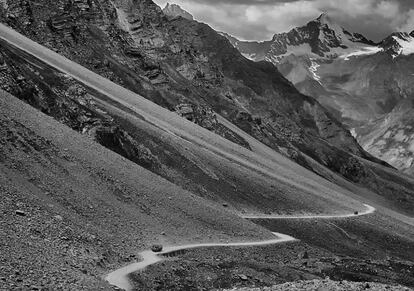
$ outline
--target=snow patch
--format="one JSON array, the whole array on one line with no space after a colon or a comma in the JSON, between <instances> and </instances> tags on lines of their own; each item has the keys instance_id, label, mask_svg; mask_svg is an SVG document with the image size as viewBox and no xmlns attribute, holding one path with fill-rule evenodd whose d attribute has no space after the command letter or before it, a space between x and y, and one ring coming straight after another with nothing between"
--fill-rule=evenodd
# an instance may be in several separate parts
<instances>
[{"instance_id":1,"label":"snow patch","mask_svg":"<svg viewBox=\"0 0 414 291\"><path fill-rule=\"evenodd\" d=\"M313 53L311 48L309 44L306 43L304 44L292 46L288 45L286 49L288 51L284 54L278 55L271 54L264 59L271 62L274 64L279 64L281 60L282 60L286 57L291 56L289 55L300 56L307 55L313 58L315 58L319 57L319 56Z\"/></svg>"},{"instance_id":2,"label":"snow patch","mask_svg":"<svg viewBox=\"0 0 414 291\"><path fill-rule=\"evenodd\" d=\"M356 49L358 50L353 50L345 53L345 54L339 56L339 58L344 60L347 61L352 57L357 57L367 55L372 55L382 51L383 49L379 47L373 46L368 47L367 45L367 47L363 47Z\"/></svg>"},{"instance_id":3,"label":"snow patch","mask_svg":"<svg viewBox=\"0 0 414 291\"><path fill-rule=\"evenodd\" d=\"M276 56L279 58L282 58L293 54L293 55L297 56L308 55L316 56L312 51L312 49L308 43L303 44L294 46L287 46L287 52L284 54Z\"/></svg>"},{"instance_id":4,"label":"snow patch","mask_svg":"<svg viewBox=\"0 0 414 291\"><path fill-rule=\"evenodd\" d=\"M351 135L355 138L357 138L357 133L355 128L352 128L350 131Z\"/></svg>"},{"instance_id":5,"label":"snow patch","mask_svg":"<svg viewBox=\"0 0 414 291\"><path fill-rule=\"evenodd\" d=\"M256 54L252 54L242 53L242 55L246 58L250 60L255 61Z\"/></svg>"},{"instance_id":6,"label":"snow patch","mask_svg":"<svg viewBox=\"0 0 414 291\"><path fill-rule=\"evenodd\" d=\"M321 78L317 73L318 69L320 66L316 61L315 59L311 58L310 61L311 61L311 65L309 69L310 73L311 72L314 79L315 80L322 85L321 82Z\"/></svg>"},{"instance_id":7,"label":"snow patch","mask_svg":"<svg viewBox=\"0 0 414 291\"><path fill-rule=\"evenodd\" d=\"M401 48L399 52L397 53L400 55L407 55L414 54L414 38L410 36L404 39L394 36L393 35L394 40L399 44Z\"/></svg>"}]
</instances>

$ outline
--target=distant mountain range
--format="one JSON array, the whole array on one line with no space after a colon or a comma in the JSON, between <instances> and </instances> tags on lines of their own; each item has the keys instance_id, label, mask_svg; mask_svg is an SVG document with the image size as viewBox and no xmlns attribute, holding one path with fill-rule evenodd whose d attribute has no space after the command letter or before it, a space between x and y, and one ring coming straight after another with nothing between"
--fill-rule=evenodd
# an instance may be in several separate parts
<instances>
[{"instance_id":1,"label":"distant mountain range","mask_svg":"<svg viewBox=\"0 0 414 291\"><path fill-rule=\"evenodd\" d=\"M382 51L386 51L394 56L414 54L414 31L410 33L394 33L380 42L376 43L359 33L349 32L332 19L327 13L323 13L316 19L308 23L304 26L295 28L286 33L275 34L271 40L262 42L252 41L241 41L234 37L226 33L221 32L244 56L255 61L260 61L265 60L278 64L287 56L292 54L299 55L308 55L316 58L335 59L339 57L346 58L354 56L369 55Z\"/></svg>"},{"instance_id":2,"label":"distant mountain range","mask_svg":"<svg viewBox=\"0 0 414 291\"><path fill-rule=\"evenodd\" d=\"M285 77L293 83L302 93L314 97L333 113L338 119L344 123L367 151L400 169L409 173L414 173L414 94L414 32L395 32L378 43L373 42L361 34L350 32L339 25L328 14L324 13L304 26L295 28L285 33L275 34L271 40L262 42L252 41L242 41L225 33L221 33L247 58L256 61L267 61L273 63Z\"/></svg>"}]
</instances>

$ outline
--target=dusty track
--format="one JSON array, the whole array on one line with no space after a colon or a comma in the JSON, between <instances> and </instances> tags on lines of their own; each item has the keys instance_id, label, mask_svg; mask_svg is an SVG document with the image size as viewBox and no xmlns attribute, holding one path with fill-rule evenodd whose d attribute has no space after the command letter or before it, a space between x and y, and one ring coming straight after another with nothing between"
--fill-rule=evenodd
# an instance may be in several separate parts
<instances>
[{"instance_id":1,"label":"dusty track","mask_svg":"<svg viewBox=\"0 0 414 291\"><path fill-rule=\"evenodd\" d=\"M128 278L129 274L143 270L149 266L164 260L165 256L172 253L191 249L209 247L232 247L255 246L260 246L284 243L287 242L296 241L297 239L288 235L274 232L273 233L277 238L269 240L254 242L226 243L205 243L177 246L172 246L164 248L164 251L159 253L155 253L150 250L144 251L138 254L142 259L142 261L128 265L108 274L105 278L110 284L127 291L134 289ZM262 217L257 216L245 217L243 218L256 219L335 219L348 218L362 216L374 213L376 209L374 207L365 204L366 210L357 214L333 215L324 215L320 216L316 215L312 216L284 216Z\"/></svg>"},{"instance_id":2,"label":"dusty track","mask_svg":"<svg viewBox=\"0 0 414 291\"><path fill-rule=\"evenodd\" d=\"M320 215L316 216L312 215L302 216L294 216L290 215L282 216L259 216L251 215L241 216L242 218L249 219L329 219L344 218L348 218L362 216L374 213L376 209L370 205L364 204L366 208L366 210L362 212L358 212L357 214L333 215Z\"/></svg>"}]
</instances>

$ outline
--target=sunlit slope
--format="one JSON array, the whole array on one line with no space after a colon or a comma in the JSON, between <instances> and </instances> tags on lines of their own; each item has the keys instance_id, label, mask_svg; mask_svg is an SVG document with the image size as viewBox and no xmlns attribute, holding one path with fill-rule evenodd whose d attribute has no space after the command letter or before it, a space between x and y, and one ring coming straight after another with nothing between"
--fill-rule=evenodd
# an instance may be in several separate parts
<instances>
[{"instance_id":1,"label":"sunlit slope","mask_svg":"<svg viewBox=\"0 0 414 291\"><path fill-rule=\"evenodd\" d=\"M10 184L23 201L26 194L38 202L56 203L61 210L73 216L74 220L90 220L96 228L110 235L130 236L139 235L134 239L141 244L149 243L158 239L163 231L174 241L189 241L207 233L214 234L217 226L217 235L227 239L234 235L242 237L272 236L265 231L196 196L110 151L41 113L7 93L1 91L0 106L0 118L2 126L1 161L1 169L3 180L2 186L7 188Z\"/></svg>"},{"instance_id":2,"label":"sunlit slope","mask_svg":"<svg viewBox=\"0 0 414 291\"><path fill-rule=\"evenodd\" d=\"M269 178L286 185L290 188L291 195L300 194L313 194L330 202L333 209L344 209L344 207L358 208L358 204L354 201L349 200L341 193L341 189L327 182L310 172L301 169L295 164L275 153L275 157L272 162L266 157L237 146L226 140L185 120L173 113L121 87L98 75L31 41L2 25L1 30L2 38L77 79L86 85L94 89L135 112L144 118L146 122L182 138L179 142L184 143L191 142L196 152L203 148L202 155L213 156L229 160L238 168L241 166L245 169L257 172ZM324 211L327 205L318 211ZM315 199L311 198L308 203Z\"/></svg>"}]
</instances>

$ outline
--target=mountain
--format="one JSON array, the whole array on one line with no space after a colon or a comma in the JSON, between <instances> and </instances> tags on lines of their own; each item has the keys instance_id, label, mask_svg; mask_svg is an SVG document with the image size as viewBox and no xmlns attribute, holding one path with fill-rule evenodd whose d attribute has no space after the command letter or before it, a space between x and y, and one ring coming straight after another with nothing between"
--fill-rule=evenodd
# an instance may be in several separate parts
<instances>
[{"instance_id":1,"label":"mountain","mask_svg":"<svg viewBox=\"0 0 414 291\"><path fill-rule=\"evenodd\" d=\"M411 137L414 132L411 131L411 112L414 86L412 84L414 74L413 67L414 40L413 33L394 33L377 44L358 33L352 33L343 28L325 13L302 27L295 28L287 33L276 34L270 42L242 42L230 37L230 42L244 55L256 61L266 60L273 63L285 77L291 81L302 93L314 97L323 105L350 130L364 149L375 156L408 173L412 173L414 166L414 154ZM403 131L404 138L399 141L398 134L399 130ZM405 121L397 128L396 124Z\"/></svg>"},{"instance_id":2,"label":"mountain","mask_svg":"<svg viewBox=\"0 0 414 291\"><path fill-rule=\"evenodd\" d=\"M188 12L182 9L179 5L167 3L164 9L163 10L164 14L168 16L173 18L177 17L181 17L185 18L189 20L193 20L194 19L192 15Z\"/></svg>"},{"instance_id":3,"label":"mountain","mask_svg":"<svg viewBox=\"0 0 414 291\"><path fill-rule=\"evenodd\" d=\"M159 7L150 1L133 2L119 1L114 4L107 2L99 6L78 3L62 14L63 4L51 4L46 15L37 5L25 10L11 2L1 20L24 34L69 58L101 74L158 104L182 115L202 126L248 148L246 142L216 118L216 114L221 115L279 152L302 163L305 167L311 167L304 156L308 156L353 180L360 180L360 174L347 170L358 164L349 153L373 160L357 143L350 133L317 102L312 98L302 95L271 64L250 62L244 58L221 36L205 24L197 23L181 17L172 19L165 16ZM14 85L3 82L3 88L13 92L25 92L22 97L46 111L54 112L43 99L44 93L28 93L20 88L17 80L10 80Z\"/></svg>"},{"instance_id":4,"label":"mountain","mask_svg":"<svg viewBox=\"0 0 414 291\"><path fill-rule=\"evenodd\" d=\"M275 34L271 41L257 42L251 42L239 41L233 37L228 37L231 43L243 53L249 55L250 58L256 61L266 60L275 63L277 63L285 57L292 54L299 55L308 55L317 58L323 58L332 59L344 54L351 53L367 46L373 46L376 44L369 40L362 35L357 33L350 33L335 22L331 18L326 12L314 20L302 27L295 28L286 33Z\"/></svg>"},{"instance_id":5,"label":"mountain","mask_svg":"<svg viewBox=\"0 0 414 291\"><path fill-rule=\"evenodd\" d=\"M55 1L5 0L0 5L0 206L0 289L65 290L115 290L104 278L115 273L115 279L131 284L126 289L151 290L202 290L274 285L284 282L330 278L337 280L374 281L413 287L414 251L414 179L401 173L364 151L341 122L315 99L300 93L272 64L247 60L222 36L205 24L179 17L168 17L151 0L69 0ZM160 248L168 252L157 255ZM114 284L118 290L125 285Z\"/></svg>"},{"instance_id":6,"label":"mountain","mask_svg":"<svg viewBox=\"0 0 414 291\"><path fill-rule=\"evenodd\" d=\"M414 54L414 31L410 34L405 32L405 33L401 32L395 33L392 34L381 42L380 45L384 50L390 52L393 56L406 55Z\"/></svg>"},{"instance_id":7,"label":"mountain","mask_svg":"<svg viewBox=\"0 0 414 291\"><path fill-rule=\"evenodd\" d=\"M338 121L336 117L313 98L300 93L272 64L247 60L222 36L205 24L182 18L169 18L150 0L135 2L121 0L113 2L102 0L101 5L81 1L74 5L50 2L47 10L35 5L17 3L9 1L6 10L0 11L0 20L35 41L159 105L251 151L256 150L248 140L252 136L272 149L316 173L333 181L332 171L348 180L380 193L398 205L398 199L407 199L411 189L388 183L389 172L384 167L375 167L372 163L388 166L362 149L350 132ZM6 64L2 72L2 88L78 131L90 135L103 145L150 170L203 196L218 189L200 187L198 179L189 172L177 166L167 171L162 165L168 157L155 155L159 150L151 143L142 143L133 129L121 118L94 112L95 103L87 98L87 89L67 81L49 77L40 72L33 74L34 67L27 68L24 55L3 43L2 50ZM403 204L404 209L409 209L409 204ZM185 177L186 183L179 177Z\"/></svg>"}]
</instances>

